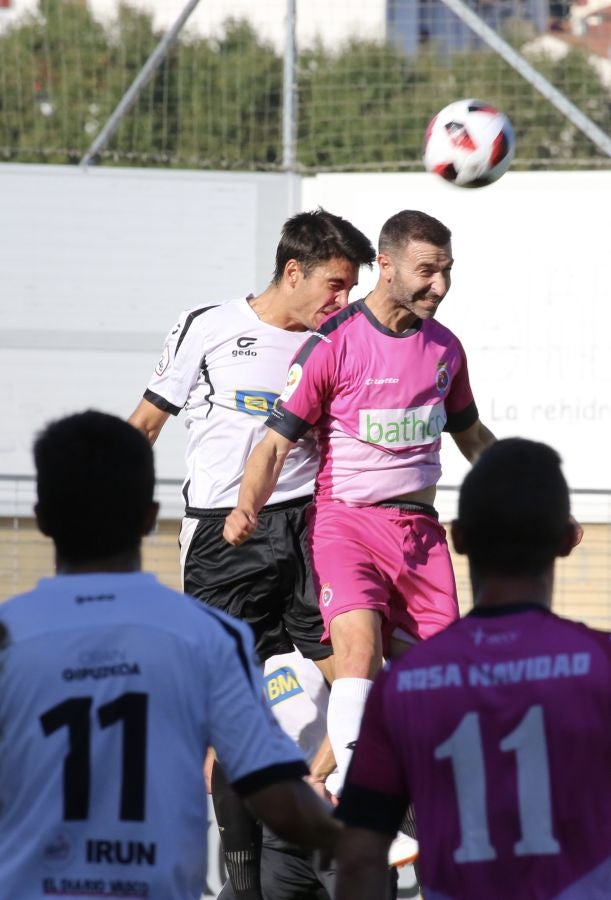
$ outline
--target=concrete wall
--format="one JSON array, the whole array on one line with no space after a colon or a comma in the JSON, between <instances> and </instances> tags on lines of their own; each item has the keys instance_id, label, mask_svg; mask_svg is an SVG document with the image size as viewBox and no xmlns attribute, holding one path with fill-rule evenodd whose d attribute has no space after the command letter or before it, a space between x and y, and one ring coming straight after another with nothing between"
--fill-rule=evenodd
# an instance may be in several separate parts
<instances>
[{"instance_id":1,"label":"concrete wall","mask_svg":"<svg viewBox=\"0 0 611 900\"><path fill-rule=\"evenodd\" d=\"M0 165L0 376L3 389L4 423L0 433L0 476L31 474L30 447L33 434L48 419L92 405L125 416L136 406L178 310L263 289L269 280L280 226L290 212L320 204L353 220L375 241L382 222L401 207L422 208L444 220L454 232L454 285L438 316L457 332L468 352L472 382L482 417L499 436L521 434L550 442L560 449L572 488L611 490L608 444L611 433L611 322L607 270L611 173L509 173L497 184L479 191L459 190L427 174L335 174L299 180L278 174L235 174L32 166ZM159 477L179 480L183 474L184 433L181 416L167 424L156 448ZM458 484L467 466L448 438L444 452L444 488ZM178 516L181 503L174 485L164 488L164 515ZM16 490L12 484L0 486L0 514L12 514ZM610 519L608 497L586 512L586 521ZM361 296L374 284L375 273L365 273L353 297ZM19 491L28 508L30 503L26 484Z\"/></svg>"},{"instance_id":2,"label":"concrete wall","mask_svg":"<svg viewBox=\"0 0 611 900\"><path fill-rule=\"evenodd\" d=\"M458 334L467 350L471 379L482 419L500 436L522 435L551 443L561 451L572 488L611 489L611 467L608 462L611 433L611 313L608 272L610 222L611 172L508 173L496 184L480 190L459 189L427 174L325 174L303 181L302 205L306 208L319 203L348 217L375 241L385 219L401 208L422 209L441 219L452 229L454 258L453 285L437 316ZM444 484L459 484L467 466L448 439L444 453ZM375 273L361 279L360 295L374 283Z\"/></svg>"},{"instance_id":3,"label":"concrete wall","mask_svg":"<svg viewBox=\"0 0 611 900\"><path fill-rule=\"evenodd\" d=\"M280 225L299 205L295 179L275 174L230 175L152 170L79 169L67 167L0 165L0 382L3 386L5 422L0 432L0 475L31 474L30 448L33 434L43 422L69 412L94 406L126 417L136 407L163 346L164 338L180 310L261 290L270 280ZM184 445L183 424L172 419L167 425L156 454L159 476L182 478Z\"/></svg>"}]
</instances>

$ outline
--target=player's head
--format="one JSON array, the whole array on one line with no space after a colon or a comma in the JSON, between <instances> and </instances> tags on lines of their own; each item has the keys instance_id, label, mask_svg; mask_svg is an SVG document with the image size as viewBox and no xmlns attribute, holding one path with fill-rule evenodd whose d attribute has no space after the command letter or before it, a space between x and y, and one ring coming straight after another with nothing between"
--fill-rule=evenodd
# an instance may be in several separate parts
<instances>
[{"instance_id":1,"label":"player's head","mask_svg":"<svg viewBox=\"0 0 611 900\"><path fill-rule=\"evenodd\" d=\"M141 539L154 525L157 506L153 501L155 475L152 450L144 435L131 425L116 416L90 410L52 422L37 437L34 444L34 456L37 478L37 496L36 514L40 530L54 540L58 562L63 566L85 566L89 563L138 554Z\"/></svg>"},{"instance_id":2,"label":"player's head","mask_svg":"<svg viewBox=\"0 0 611 900\"><path fill-rule=\"evenodd\" d=\"M279 284L289 260L296 260L306 278L317 267L333 259L345 259L358 269L363 265L371 266L375 258L375 251L369 239L349 221L320 208L312 211L301 212L288 219L284 224L277 250L273 281Z\"/></svg>"},{"instance_id":3,"label":"player's head","mask_svg":"<svg viewBox=\"0 0 611 900\"><path fill-rule=\"evenodd\" d=\"M403 210L394 215L385 222L380 233L378 261L380 268L380 282L395 304L421 319L433 318L440 303L450 288L450 272L452 265L451 232L443 223L428 214L415 210Z\"/></svg>"},{"instance_id":4,"label":"player's head","mask_svg":"<svg viewBox=\"0 0 611 900\"><path fill-rule=\"evenodd\" d=\"M350 222L321 208L297 214L285 222L277 250L273 284L283 287L285 300L291 321L304 328L315 329L324 318L347 304L349 292L358 281L359 268L363 265L371 266L375 258L375 251L369 239Z\"/></svg>"},{"instance_id":5,"label":"player's head","mask_svg":"<svg viewBox=\"0 0 611 900\"><path fill-rule=\"evenodd\" d=\"M575 542L575 526L570 516L569 490L561 469L561 460L555 450L545 444L521 438L499 440L486 449L465 478L460 491L458 517L451 527L456 550L468 556L471 568L480 576L524 577L541 575L550 569L556 557L568 555Z\"/></svg>"},{"instance_id":6,"label":"player's head","mask_svg":"<svg viewBox=\"0 0 611 900\"><path fill-rule=\"evenodd\" d=\"M437 219L423 212L416 210L402 210L389 218L382 227L378 243L380 253L400 252L412 241L427 243L440 248L449 245L451 241L451 230Z\"/></svg>"}]
</instances>

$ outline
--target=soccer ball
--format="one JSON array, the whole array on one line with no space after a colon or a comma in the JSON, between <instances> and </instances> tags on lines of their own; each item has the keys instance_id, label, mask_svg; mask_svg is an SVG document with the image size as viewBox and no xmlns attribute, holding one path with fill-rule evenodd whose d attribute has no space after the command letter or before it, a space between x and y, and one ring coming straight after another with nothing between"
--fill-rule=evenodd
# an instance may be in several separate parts
<instances>
[{"instance_id":1,"label":"soccer ball","mask_svg":"<svg viewBox=\"0 0 611 900\"><path fill-rule=\"evenodd\" d=\"M427 127L424 145L424 165L427 170L458 186L473 188L487 186L500 178L507 170L514 156L515 140L513 129L507 116L486 102L474 99L464 99L449 104L434 117Z\"/></svg>"}]
</instances>

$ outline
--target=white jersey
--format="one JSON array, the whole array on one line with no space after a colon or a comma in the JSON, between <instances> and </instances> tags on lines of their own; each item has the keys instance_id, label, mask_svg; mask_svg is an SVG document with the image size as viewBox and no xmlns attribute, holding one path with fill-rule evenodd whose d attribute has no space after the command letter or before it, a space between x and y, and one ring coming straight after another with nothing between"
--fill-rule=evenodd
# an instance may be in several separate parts
<instances>
[{"instance_id":1,"label":"white jersey","mask_svg":"<svg viewBox=\"0 0 611 900\"><path fill-rule=\"evenodd\" d=\"M319 669L312 660L304 658L299 650L290 653L274 655L266 661L264 669L264 685L267 701L274 715L285 732L297 743L308 762L312 760L326 734L326 723L329 694L329 689Z\"/></svg>"},{"instance_id":2,"label":"white jersey","mask_svg":"<svg viewBox=\"0 0 611 900\"><path fill-rule=\"evenodd\" d=\"M9 630L9 644L1 654L0 731L2 743L0 775L0 895L8 900L36 900L51 896L134 898L150 900L199 900L205 885L207 810L202 770L206 747L213 745L229 779L244 797L272 782L302 775L308 771L296 746L279 728L264 701L261 675L254 662L251 631L238 621L159 584L151 574L62 575L41 581L35 590L4 603L0 617Z\"/></svg>"},{"instance_id":3,"label":"white jersey","mask_svg":"<svg viewBox=\"0 0 611 900\"><path fill-rule=\"evenodd\" d=\"M215 306L202 307L183 312L167 337L163 352L144 395L147 400L162 410L177 415L184 407L189 435L186 455L187 475L183 490L187 506L196 509L235 507L245 463L252 449L267 433L265 421L283 389L292 358L308 336L307 332L287 331L261 321L246 298ZM269 503L276 503L311 495L318 464L314 439L310 431L290 453Z\"/></svg>"}]
</instances>

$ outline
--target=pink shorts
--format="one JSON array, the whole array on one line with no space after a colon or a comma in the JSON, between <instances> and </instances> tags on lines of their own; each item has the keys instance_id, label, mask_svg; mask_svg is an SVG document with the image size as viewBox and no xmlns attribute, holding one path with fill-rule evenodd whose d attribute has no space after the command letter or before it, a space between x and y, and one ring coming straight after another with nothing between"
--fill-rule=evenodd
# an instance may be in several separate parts
<instances>
[{"instance_id":1,"label":"pink shorts","mask_svg":"<svg viewBox=\"0 0 611 900\"><path fill-rule=\"evenodd\" d=\"M351 507L338 501L312 505L309 511L309 538L314 578L325 630L321 641L329 641L329 625L334 617L348 611L361 608L378 610L384 618L383 632L385 647L392 634L408 642L426 639L455 621L459 614L455 580L444 528L433 515L401 509L375 506Z\"/></svg>"}]
</instances>

